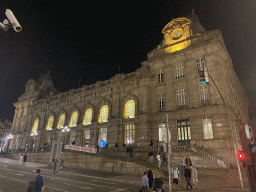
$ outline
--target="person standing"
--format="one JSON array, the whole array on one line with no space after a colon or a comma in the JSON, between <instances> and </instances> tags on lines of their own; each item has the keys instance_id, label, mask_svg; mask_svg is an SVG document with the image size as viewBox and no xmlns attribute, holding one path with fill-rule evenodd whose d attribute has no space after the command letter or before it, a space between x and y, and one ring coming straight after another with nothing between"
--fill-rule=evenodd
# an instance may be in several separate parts
<instances>
[{"instance_id":1,"label":"person standing","mask_svg":"<svg viewBox=\"0 0 256 192\"><path fill-rule=\"evenodd\" d=\"M161 192L162 191L162 187L164 183L163 182L163 181L160 177L160 175L156 175L155 184L155 188L157 192Z\"/></svg>"},{"instance_id":2,"label":"person standing","mask_svg":"<svg viewBox=\"0 0 256 192\"><path fill-rule=\"evenodd\" d=\"M185 168L184 175L186 179L187 185L187 189L188 191L188 186L192 187L191 188L191 191L193 187L190 182L191 176L191 169L190 171L189 166L188 166Z\"/></svg>"},{"instance_id":3,"label":"person standing","mask_svg":"<svg viewBox=\"0 0 256 192\"><path fill-rule=\"evenodd\" d=\"M153 162L153 153L151 149L149 152L149 162Z\"/></svg>"},{"instance_id":4,"label":"person standing","mask_svg":"<svg viewBox=\"0 0 256 192\"><path fill-rule=\"evenodd\" d=\"M23 164L24 166L27 159L27 154L25 154L23 158Z\"/></svg>"},{"instance_id":5,"label":"person standing","mask_svg":"<svg viewBox=\"0 0 256 192\"><path fill-rule=\"evenodd\" d=\"M158 162L158 168L160 168L161 164L161 157L159 152L156 157L156 158Z\"/></svg>"},{"instance_id":6,"label":"person standing","mask_svg":"<svg viewBox=\"0 0 256 192\"><path fill-rule=\"evenodd\" d=\"M197 140L194 145L197 149L198 144L197 146Z\"/></svg>"},{"instance_id":7,"label":"person standing","mask_svg":"<svg viewBox=\"0 0 256 192\"><path fill-rule=\"evenodd\" d=\"M37 174L34 185L34 189L33 192L40 192L44 190L43 185L43 178L40 174L40 169L37 169L36 172L36 176Z\"/></svg>"},{"instance_id":8,"label":"person standing","mask_svg":"<svg viewBox=\"0 0 256 192\"><path fill-rule=\"evenodd\" d=\"M22 165L23 163L23 154L21 154L19 160L19 164Z\"/></svg>"},{"instance_id":9,"label":"person standing","mask_svg":"<svg viewBox=\"0 0 256 192\"><path fill-rule=\"evenodd\" d=\"M151 191L153 184L154 176L151 169L150 171L149 169L147 176L148 178L149 188Z\"/></svg>"},{"instance_id":10,"label":"person standing","mask_svg":"<svg viewBox=\"0 0 256 192\"><path fill-rule=\"evenodd\" d=\"M195 190L199 189L197 187L198 178L197 177L197 170L192 166L190 166L191 174L191 181L194 188Z\"/></svg>"},{"instance_id":11,"label":"person standing","mask_svg":"<svg viewBox=\"0 0 256 192\"><path fill-rule=\"evenodd\" d=\"M130 158L132 158L132 151L133 151L132 147L129 147L129 150Z\"/></svg>"},{"instance_id":12,"label":"person standing","mask_svg":"<svg viewBox=\"0 0 256 192\"><path fill-rule=\"evenodd\" d=\"M192 166L192 163L190 158L188 154L186 160L186 166Z\"/></svg>"},{"instance_id":13,"label":"person standing","mask_svg":"<svg viewBox=\"0 0 256 192\"><path fill-rule=\"evenodd\" d=\"M141 179L141 182L142 192L149 192L149 187L148 176L147 178L148 172L146 171L145 170L144 175Z\"/></svg>"},{"instance_id":14,"label":"person standing","mask_svg":"<svg viewBox=\"0 0 256 192\"><path fill-rule=\"evenodd\" d=\"M184 157L181 161L182 168L182 172L183 174L186 166L186 158Z\"/></svg>"},{"instance_id":15,"label":"person standing","mask_svg":"<svg viewBox=\"0 0 256 192\"><path fill-rule=\"evenodd\" d=\"M126 152L127 156L126 154L128 160L130 156L129 146L127 146L126 150L127 154Z\"/></svg>"},{"instance_id":16,"label":"person standing","mask_svg":"<svg viewBox=\"0 0 256 192\"><path fill-rule=\"evenodd\" d=\"M178 169L177 170L177 166L174 166L173 175L173 181L174 187L173 188L174 190L178 190L178 182L180 179L180 173ZM176 187L177 184L177 189L175 189Z\"/></svg>"}]
</instances>

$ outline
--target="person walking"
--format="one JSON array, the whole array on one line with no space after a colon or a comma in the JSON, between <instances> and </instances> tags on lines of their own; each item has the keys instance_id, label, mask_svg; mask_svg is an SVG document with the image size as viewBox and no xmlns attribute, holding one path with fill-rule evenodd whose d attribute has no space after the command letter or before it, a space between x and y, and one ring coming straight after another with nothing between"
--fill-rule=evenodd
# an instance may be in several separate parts
<instances>
[{"instance_id":1,"label":"person walking","mask_svg":"<svg viewBox=\"0 0 256 192\"><path fill-rule=\"evenodd\" d=\"M150 171L149 169L148 173L147 177L148 177L149 188L151 191L153 184L154 176L151 169Z\"/></svg>"},{"instance_id":2,"label":"person walking","mask_svg":"<svg viewBox=\"0 0 256 192\"><path fill-rule=\"evenodd\" d=\"M184 157L181 161L182 168L182 172L183 174L186 166L186 158Z\"/></svg>"},{"instance_id":3,"label":"person walking","mask_svg":"<svg viewBox=\"0 0 256 192\"><path fill-rule=\"evenodd\" d=\"M188 154L186 160L186 166L192 166L192 163L190 158Z\"/></svg>"},{"instance_id":4,"label":"person walking","mask_svg":"<svg viewBox=\"0 0 256 192\"><path fill-rule=\"evenodd\" d=\"M141 178L141 182L142 192L149 192L149 187L148 176L147 178L148 173L149 172L145 171L143 177Z\"/></svg>"},{"instance_id":5,"label":"person walking","mask_svg":"<svg viewBox=\"0 0 256 192\"><path fill-rule=\"evenodd\" d=\"M191 176L191 169L190 171L189 166L186 166L184 173L185 178L186 178L187 185L187 189L188 191L188 186L192 187L191 188L191 191L193 187L190 182Z\"/></svg>"},{"instance_id":6,"label":"person walking","mask_svg":"<svg viewBox=\"0 0 256 192\"><path fill-rule=\"evenodd\" d=\"M147 161L152 162L153 162L153 153L151 149L149 152L149 160Z\"/></svg>"},{"instance_id":7,"label":"person walking","mask_svg":"<svg viewBox=\"0 0 256 192\"><path fill-rule=\"evenodd\" d=\"M19 160L19 164L22 165L23 163L23 154L21 154Z\"/></svg>"},{"instance_id":8,"label":"person walking","mask_svg":"<svg viewBox=\"0 0 256 192\"><path fill-rule=\"evenodd\" d=\"M40 169L37 169L36 172L36 176L37 174L34 185L34 189L33 192L39 192L44 191L43 182L43 178L40 174Z\"/></svg>"},{"instance_id":9,"label":"person walking","mask_svg":"<svg viewBox=\"0 0 256 192\"><path fill-rule=\"evenodd\" d=\"M195 190L199 189L197 187L198 178L197 177L197 170L192 166L190 166L191 174L191 180L193 187L194 191Z\"/></svg>"},{"instance_id":10,"label":"person walking","mask_svg":"<svg viewBox=\"0 0 256 192\"><path fill-rule=\"evenodd\" d=\"M177 170L177 166L174 166L174 169L172 174L173 176L173 182L174 186L173 184L173 190L178 190L178 182L180 179L180 173L178 169ZM177 188L176 186L177 184Z\"/></svg>"},{"instance_id":11,"label":"person walking","mask_svg":"<svg viewBox=\"0 0 256 192\"><path fill-rule=\"evenodd\" d=\"M161 157L159 152L156 157L156 158L158 162L158 168L160 168L161 164Z\"/></svg>"},{"instance_id":12,"label":"person walking","mask_svg":"<svg viewBox=\"0 0 256 192\"><path fill-rule=\"evenodd\" d=\"M155 188L157 192L162 192L162 188L163 184L164 184L162 178L161 180L159 173L157 176L156 174L155 184Z\"/></svg>"},{"instance_id":13,"label":"person walking","mask_svg":"<svg viewBox=\"0 0 256 192\"><path fill-rule=\"evenodd\" d=\"M25 154L23 158L23 164L24 166L27 159L27 154Z\"/></svg>"}]
</instances>

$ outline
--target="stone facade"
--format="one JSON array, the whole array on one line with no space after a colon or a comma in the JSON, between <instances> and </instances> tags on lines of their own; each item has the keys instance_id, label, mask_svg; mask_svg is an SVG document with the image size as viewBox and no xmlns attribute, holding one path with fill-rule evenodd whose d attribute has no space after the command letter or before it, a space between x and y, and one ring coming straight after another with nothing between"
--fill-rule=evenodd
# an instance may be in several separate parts
<instances>
[{"instance_id":1,"label":"stone facade","mask_svg":"<svg viewBox=\"0 0 256 192\"><path fill-rule=\"evenodd\" d=\"M34 144L35 148L43 147L45 143L58 139L64 139L69 143L74 139L76 145L96 147L101 139L108 143L109 148L114 147L116 143L120 147L127 143L137 147L149 145L152 140L154 144L159 140L163 145L167 135L163 125L167 125L166 117L168 113L168 125L171 131L171 145L185 145L194 144L196 140L199 147L203 145L214 154L228 160L232 159L234 152L234 142L238 149L240 145L239 130L248 124L248 100L233 68L232 61L225 46L220 30L205 31L197 16L193 15L187 18L180 18L172 20L163 30L164 39L155 49L148 53L148 60L141 63L142 67L129 74L118 74L106 81L99 81L91 85L85 85L78 89L72 89L65 93L57 93L48 74L35 81L31 79L26 85L26 91L14 105L16 109L12 129L16 136L13 141L21 148L27 145L29 149ZM198 69L206 65L212 78L209 84L201 84ZM65 113L64 126L69 126L70 131L66 133L59 129L59 117ZM53 116L52 130L46 130L49 118ZM31 136L31 132L36 123L38 118L37 135ZM91 108L91 120L88 116L89 123L85 124L87 111ZM77 123L69 123L75 116L77 110ZM223 101L220 95L224 98L230 117L230 121ZM132 100L134 105L126 105ZM108 112L103 112L105 106Z\"/></svg>"}]
</instances>

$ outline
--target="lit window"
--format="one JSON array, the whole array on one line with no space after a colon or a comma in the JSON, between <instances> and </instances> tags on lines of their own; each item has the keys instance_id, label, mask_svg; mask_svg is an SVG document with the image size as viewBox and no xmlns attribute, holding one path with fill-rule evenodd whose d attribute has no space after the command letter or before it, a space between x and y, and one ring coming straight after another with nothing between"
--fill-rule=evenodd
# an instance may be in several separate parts
<instances>
[{"instance_id":1,"label":"lit window","mask_svg":"<svg viewBox=\"0 0 256 192\"><path fill-rule=\"evenodd\" d=\"M199 88L200 102L204 102L209 100L209 96L208 85L206 84L201 84L200 83Z\"/></svg>"},{"instance_id":2,"label":"lit window","mask_svg":"<svg viewBox=\"0 0 256 192\"><path fill-rule=\"evenodd\" d=\"M186 89L179 89L181 90L176 90L176 96L177 104L178 106L185 105L187 104L186 97Z\"/></svg>"},{"instance_id":3,"label":"lit window","mask_svg":"<svg viewBox=\"0 0 256 192\"><path fill-rule=\"evenodd\" d=\"M165 102L164 93L160 93L158 96L158 107L160 108L164 108L165 106Z\"/></svg>"},{"instance_id":4,"label":"lit window","mask_svg":"<svg viewBox=\"0 0 256 192\"><path fill-rule=\"evenodd\" d=\"M164 74L162 70L159 70L158 77L158 83L164 82Z\"/></svg>"},{"instance_id":5,"label":"lit window","mask_svg":"<svg viewBox=\"0 0 256 192\"><path fill-rule=\"evenodd\" d=\"M125 119L130 118L135 118L135 104L134 100L128 100L125 105L124 116Z\"/></svg>"},{"instance_id":6,"label":"lit window","mask_svg":"<svg viewBox=\"0 0 256 192\"><path fill-rule=\"evenodd\" d=\"M101 107L99 116L98 121L100 123L104 122L108 122L108 107L109 106L105 105Z\"/></svg>"},{"instance_id":7,"label":"lit window","mask_svg":"<svg viewBox=\"0 0 256 192\"><path fill-rule=\"evenodd\" d=\"M59 118L58 124L57 126L58 130L60 128L64 128L65 116L65 114L62 114Z\"/></svg>"},{"instance_id":8,"label":"lit window","mask_svg":"<svg viewBox=\"0 0 256 192\"><path fill-rule=\"evenodd\" d=\"M46 130L52 130L53 122L54 118L52 115L48 120L47 127L46 125Z\"/></svg>"},{"instance_id":9,"label":"lit window","mask_svg":"<svg viewBox=\"0 0 256 192\"><path fill-rule=\"evenodd\" d=\"M124 139L123 144L124 142L125 146L133 145L134 144L135 136L135 125L133 124L127 124L129 125L125 125L124 128Z\"/></svg>"},{"instance_id":10,"label":"lit window","mask_svg":"<svg viewBox=\"0 0 256 192\"><path fill-rule=\"evenodd\" d=\"M98 146L103 147L105 147L107 143L107 128L99 128L98 144Z\"/></svg>"},{"instance_id":11,"label":"lit window","mask_svg":"<svg viewBox=\"0 0 256 192\"><path fill-rule=\"evenodd\" d=\"M90 134L90 130L84 130L83 133L83 146L88 147L89 147Z\"/></svg>"},{"instance_id":12,"label":"lit window","mask_svg":"<svg viewBox=\"0 0 256 192\"><path fill-rule=\"evenodd\" d=\"M164 122L160 122L159 125L159 141L165 141L165 134L166 136L165 132L166 128L165 130L165 123Z\"/></svg>"},{"instance_id":13,"label":"lit window","mask_svg":"<svg viewBox=\"0 0 256 192\"><path fill-rule=\"evenodd\" d=\"M203 123L204 139L213 139L213 133L212 126L211 117L203 117L202 119Z\"/></svg>"},{"instance_id":14,"label":"lit window","mask_svg":"<svg viewBox=\"0 0 256 192\"><path fill-rule=\"evenodd\" d=\"M83 125L86 125L91 124L92 118L92 109L90 108L86 110L83 122Z\"/></svg>"},{"instance_id":15,"label":"lit window","mask_svg":"<svg viewBox=\"0 0 256 192\"><path fill-rule=\"evenodd\" d=\"M67 144L71 145L72 143L75 139L75 132L68 132Z\"/></svg>"},{"instance_id":16,"label":"lit window","mask_svg":"<svg viewBox=\"0 0 256 192\"><path fill-rule=\"evenodd\" d=\"M177 64L175 70L174 69L175 73L175 79L179 79L184 77L184 68L183 64Z\"/></svg>"},{"instance_id":17,"label":"lit window","mask_svg":"<svg viewBox=\"0 0 256 192\"><path fill-rule=\"evenodd\" d=\"M77 126L78 112L76 111L72 113L69 125L69 127L76 127Z\"/></svg>"},{"instance_id":18,"label":"lit window","mask_svg":"<svg viewBox=\"0 0 256 192\"><path fill-rule=\"evenodd\" d=\"M39 123L39 119L36 119L34 122L33 127L31 131L32 132L37 132Z\"/></svg>"}]
</instances>

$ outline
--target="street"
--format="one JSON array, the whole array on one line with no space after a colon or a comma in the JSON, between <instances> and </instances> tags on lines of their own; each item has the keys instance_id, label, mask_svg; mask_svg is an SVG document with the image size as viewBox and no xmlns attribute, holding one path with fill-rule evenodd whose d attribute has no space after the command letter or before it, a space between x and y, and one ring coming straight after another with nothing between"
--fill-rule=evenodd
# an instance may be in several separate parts
<instances>
[{"instance_id":1,"label":"street","mask_svg":"<svg viewBox=\"0 0 256 192\"><path fill-rule=\"evenodd\" d=\"M140 185L140 176L136 175L127 175L123 174L109 173L98 171L74 169L75 168L63 168L63 170L55 174L53 189L53 192L58 192L56 191L65 192L83 192L87 191L98 192L114 192L125 191L130 192L135 191L139 191ZM27 190L28 182L30 181L34 181L36 176L35 171L37 168L41 168L41 174L44 180L45 191L50 191L51 185L50 181L51 181L52 172L51 168L46 165L37 163L27 162L26 166L19 165L17 160L7 159L1 158L0 173L0 192L24 192Z\"/></svg>"},{"instance_id":2,"label":"street","mask_svg":"<svg viewBox=\"0 0 256 192\"><path fill-rule=\"evenodd\" d=\"M96 192L138 192L140 188L140 180L142 175L124 174L105 172L93 170L70 168L65 167L55 175L53 188L52 192L85 192L89 191ZM4 158L0 158L0 192L26 192L29 181L34 181L36 176L35 171L37 168L41 168L41 174L44 180L45 192L51 192L51 185L52 167L45 164L29 162L27 162L25 166L18 164L18 160ZM230 172L218 169L210 169L198 168L198 179L199 177L198 191L209 191L214 192L225 191L250 191L247 177L246 176L246 172L242 171L243 177L244 188L241 189L237 171L233 170ZM186 182L181 172L181 179L179 183L179 191L186 191ZM168 181L164 180L166 192L168 187Z\"/></svg>"}]
</instances>

